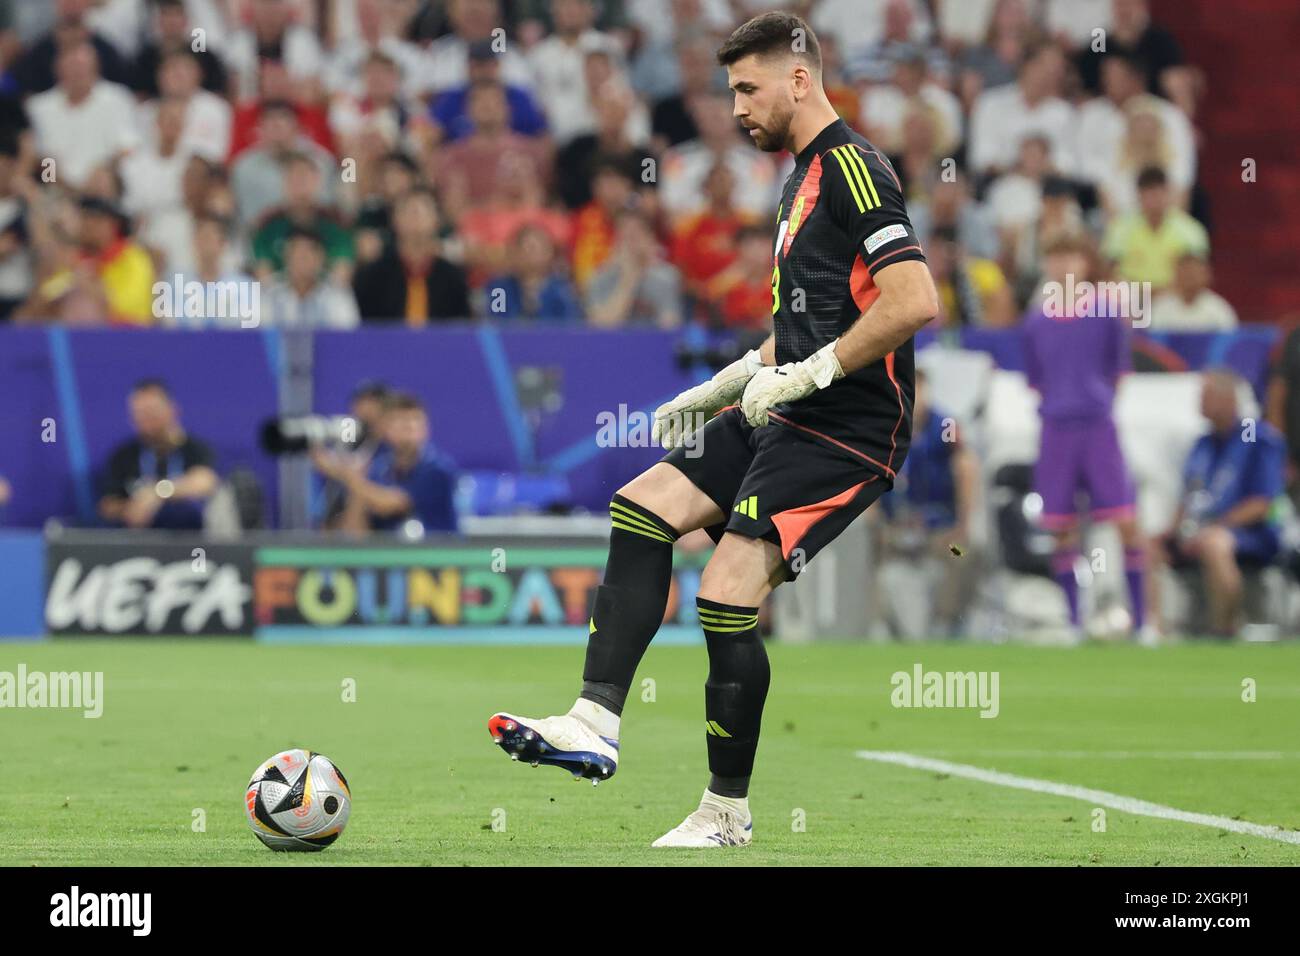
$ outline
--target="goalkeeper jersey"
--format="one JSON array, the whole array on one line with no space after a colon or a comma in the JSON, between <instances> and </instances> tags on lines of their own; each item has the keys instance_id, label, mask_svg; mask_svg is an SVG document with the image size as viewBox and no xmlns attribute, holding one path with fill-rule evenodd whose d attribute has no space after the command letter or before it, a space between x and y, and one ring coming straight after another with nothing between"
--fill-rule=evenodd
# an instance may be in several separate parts
<instances>
[{"instance_id":1,"label":"goalkeeper jersey","mask_svg":"<svg viewBox=\"0 0 1300 956\"><path fill-rule=\"evenodd\" d=\"M772 308L777 364L802 360L849 329L880 294L873 280L880 269L904 260L925 260L906 211L899 180L888 160L841 119L825 127L796 158L796 165L784 186L778 215L772 279ZM910 339L892 353L797 402L775 406L769 418L783 425L800 428L861 461L865 466L892 479L904 460L910 440L914 379L913 346Z\"/></svg>"}]
</instances>

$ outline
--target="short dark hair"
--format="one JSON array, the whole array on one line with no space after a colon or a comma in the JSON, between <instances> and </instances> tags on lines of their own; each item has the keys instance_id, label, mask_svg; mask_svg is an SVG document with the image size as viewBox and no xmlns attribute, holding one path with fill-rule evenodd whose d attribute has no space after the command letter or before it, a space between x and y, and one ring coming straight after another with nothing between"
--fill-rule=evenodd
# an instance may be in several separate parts
<instances>
[{"instance_id":1,"label":"short dark hair","mask_svg":"<svg viewBox=\"0 0 1300 956\"><path fill-rule=\"evenodd\" d=\"M766 56L778 54L790 54L804 58L814 74L820 75L822 64L820 45L812 28L799 16L777 10L754 17L736 29L717 51L717 62L723 66L729 66L749 55Z\"/></svg>"},{"instance_id":2,"label":"short dark hair","mask_svg":"<svg viewBox=\"0 0 1300 956\"><path fill-rule=\"evenodd\" d=\"M385 412L414 411L425 412L424 404L413 394L405 391L391 391L385 402Z\"/></svg>"},{"instance_id":3,"label":"short dark hair","mask_svg":"<svg viewBox=\"0 0 1300 956\"><path fill-rule=\"evenodd\" d=\"M1148 166L1140 170L1136 183L1138 190L1143 190L1150 187L1162 187L1168 185L1168 178L1164 170L1157 166Z\"/></svg>"}]
</instances>

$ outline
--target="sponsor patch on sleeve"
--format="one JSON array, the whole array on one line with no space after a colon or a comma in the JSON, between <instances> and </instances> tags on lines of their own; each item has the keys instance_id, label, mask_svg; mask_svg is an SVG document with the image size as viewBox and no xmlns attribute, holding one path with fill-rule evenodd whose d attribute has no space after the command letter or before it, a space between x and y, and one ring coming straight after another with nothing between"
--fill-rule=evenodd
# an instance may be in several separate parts
<instances>
[{"instance_id":1,"label":"sponsor patch on sleeve","mask_svg":"<svg viewBox=\"0 0 1300 956\"><path fill-rule=\"evenodd\" d=\"M879 248L885 244L895 240L905 238L908 234L906 228L900 224L894 224L885 227L874 233L865 240L865 248L868 255L872 254Z\"/></svg>"}]
</instances>

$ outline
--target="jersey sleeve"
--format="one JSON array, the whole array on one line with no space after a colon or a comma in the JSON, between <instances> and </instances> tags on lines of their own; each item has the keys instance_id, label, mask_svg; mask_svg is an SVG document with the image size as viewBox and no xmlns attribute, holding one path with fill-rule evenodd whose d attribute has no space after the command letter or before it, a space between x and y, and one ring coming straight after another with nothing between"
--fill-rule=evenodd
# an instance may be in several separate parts
<instances>
[{"instance_id":1,"label":"jersey sleeve","mask_svg":"<svg viewBox=\"0 0 1300 956\"><path fill-rule=\"evenodd\" d=\"M907 214L899 181L891 166L876 151L847 144L828 150L822 157L822 190L833 220L853 241L857 252L872 275L885 266L908 259L925 261L920 242Z\"/></svg>"}]
</instances>

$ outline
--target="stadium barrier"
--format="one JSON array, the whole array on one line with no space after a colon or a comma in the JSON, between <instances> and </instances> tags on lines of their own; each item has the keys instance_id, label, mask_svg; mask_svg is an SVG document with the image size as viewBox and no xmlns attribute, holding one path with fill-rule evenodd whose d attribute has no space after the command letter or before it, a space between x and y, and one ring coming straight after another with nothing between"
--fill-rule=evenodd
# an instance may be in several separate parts
<instances>
[{"instance_id":1,"label":"stadium barrier","mask_svg":"<svg viewBox=\"0 0 1300 956\"><path fill-rule=\"evenodd\" d=\"M310 413L343 414L357 382L375 378L418 395L430 410L434 443L463 470L557 477L567 485L570 505L603 515L611 493L663 454L650 444L649 423L655 407L709 374L701 359L728 342L726 337L687 331L522 328L463 324L420 330L363 328L352 332L214 331L0 328L0 431L8 440L0 472L13 486L12 501L0 516L1 526L40 529L50 517L79 526L94 525L97 476L113 448L130 435L124 399L133 382L150 376L167 380L177 397L186 429L212 445L223 475L237 468L251 472L262 486L272 527L306 528L301 515L281 499L306 496L306 469L288 469L259 446L259 428L269 417ZM1207 335L1139 335L1135 347L1138 370L1190 371L1217 364L1235 368L1261 396L1277 329L1270 327ZM1023 369L1021 337L1013 330L974 330L952 337L925 330L917 346L950 353L955 347L986 354L1003 372Z\"/></svg>"},{"instance_id":2,"label":"stadium barrier","mask_svg":"<svg viewBox=\"0 0 1300 956\"><path fill-rule=\"evenodd\" d=\"M429 537L416 541L369 539L362 541L322 535L252 534L231 542L167 532L66 531L49 537L44 548L45 579L43 623L55 637L99 636L248 637L277 642L406 643L585 643L592 594L602 575L607 553L607 534L575 534L555 525L532 535L492 533ZM678 551L660 642L695 642L702 639L694 615L703 553Z\"/></svg>"}]
</instances>

